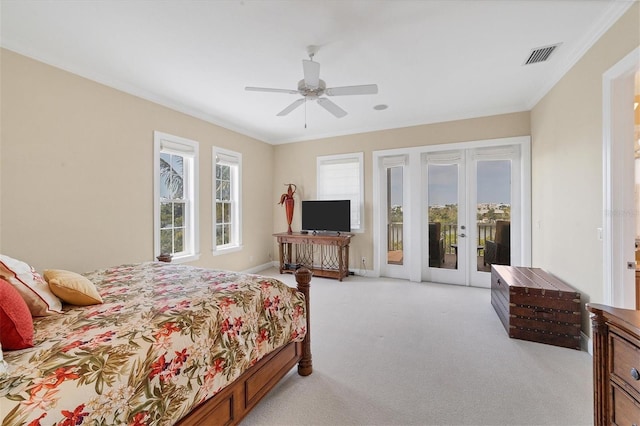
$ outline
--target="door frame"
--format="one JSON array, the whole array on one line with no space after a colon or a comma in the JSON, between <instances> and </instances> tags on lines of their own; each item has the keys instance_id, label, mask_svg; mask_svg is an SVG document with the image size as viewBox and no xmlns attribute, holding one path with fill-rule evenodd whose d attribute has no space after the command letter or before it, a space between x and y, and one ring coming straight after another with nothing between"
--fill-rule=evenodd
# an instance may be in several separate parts
<instances>
[{"instance_id":1,"label":"door frame","mask_svg":"<svg viewBox=\"0 0 640 426\"><path fill-rule=\"evenodd\" d=\"M631 230L625 212L629 212L629 203L627 194L633 194L633 156L629 157L628 152L633 150L633 132L628 131L629 125L633 130L633 110L628 111L628 97L634 95L634 74L640 71L640 46L632 51L603 74L603 222L603 269L604 281L602 299L604 304L626 308L635 309L635 270L626 269L626 261L635 262L633 239L635 228ZM616 192L616 188L623 188L622 193ZM630 211L638 213L634 205Z\"/></svg>"},{"instance_id":2,"label":"door frame","mask_svg":"<svg viewBox=\"0 0 640 426\"><path fill-rule=\"evenodd\" d=\"M522 208L521 215L522 227L519 235L515 235L513 241L519 243L521 256L519 266L531 266L531 136L518 136L513 137L479 140L375 151L372 152L373 177L372 181L373 195L373 238L374 254L372 274L378 278L383 270L387 254L386 245L382 244L386 239L386 219L385 204L380 204L386 199L382 191L387 188L382 183L382 162L385 157L406 155L407 160L405 178L405 193L408 197L404 204L409 203L408 212L403 212L413 224L420 224L422 203L420 201L420 187L413 182L419 182L422 168L422 155L429 152L511 145L519 145L521 154L521 176L520 189L522 200ZM423 247L421 238L411 238L407 247L405 267L410 281L417 282L423 281L422 267ZM423 229L412 229L404 235L423 235Z\"/></svg>"}]
</instances>

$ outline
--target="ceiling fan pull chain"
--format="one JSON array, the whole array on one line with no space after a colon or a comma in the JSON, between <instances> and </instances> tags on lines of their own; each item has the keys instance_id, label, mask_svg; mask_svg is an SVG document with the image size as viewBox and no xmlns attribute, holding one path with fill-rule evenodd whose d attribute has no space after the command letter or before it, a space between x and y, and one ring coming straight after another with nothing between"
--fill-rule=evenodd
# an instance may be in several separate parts
<instances>
[{"instance_id":1,"label":"ceiling fan pull chain","mask_svg":"<svg viewBox=\"0 0 640 426\"><path fill-rule=\"evenodd\" d=\"M304 127L306 130L307 126L307 104L306 99L305 97L304 107L305 113L304 111L305 117L305 121L304 119L305 123Z\"/></svg>"}]
</instances>

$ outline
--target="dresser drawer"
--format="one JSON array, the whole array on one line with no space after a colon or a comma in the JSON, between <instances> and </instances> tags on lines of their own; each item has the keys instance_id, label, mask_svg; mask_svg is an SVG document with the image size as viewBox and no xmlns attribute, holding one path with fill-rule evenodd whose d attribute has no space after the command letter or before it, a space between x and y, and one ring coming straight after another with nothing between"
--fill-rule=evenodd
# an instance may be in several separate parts
<instances>
[{"instance_id":1,"label":"dresser drawer","mask_svg":"<svg viewBox=\"0 0 640 426\"><path fill-rule=\"evenodd\" d=\"M635 401L623 390L614 384L611 388L612 407L613 407L611 423L615 425L627 426L635 425L640 426L640 406L637 401Z\"/></svg>"},{"instance_id":2,"label":"dresser drawer","mask_svg":"<svg viewBox=\"0 0 640 426\"><path fill-rule=\"evenodd\" d=\"M640 396L640 349L614 333L610 333L611 363L611 373L616 376L620 382L634 390Z\"/></svg>"},{"instance_id":3,"label":"dresser drawer","mask_svg":"<svg viewBox=\"0 0 640 426\"><path fill-rule=\"evenodd\" d=\"M640 426L640 368L640 310L625 309L602 305L587 303L586 308L591 314L593 345L594 403L594 426L622 425L629 426L635 425Z\"/></svg>"}]
</instances>

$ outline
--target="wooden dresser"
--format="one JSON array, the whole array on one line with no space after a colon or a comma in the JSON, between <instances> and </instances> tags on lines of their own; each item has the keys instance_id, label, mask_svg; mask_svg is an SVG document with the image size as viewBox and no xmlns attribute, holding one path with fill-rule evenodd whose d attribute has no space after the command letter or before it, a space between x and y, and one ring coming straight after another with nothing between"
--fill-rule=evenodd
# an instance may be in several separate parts
<instances>
[{"instance_id":1,"label":"wooden dresser","mask_svg":"<svg viewBox=\"0 0 640 426\"><path fill-rule=\"evenodd\" d=\"M640 426L640 311L615 308L608 306L588 303L586 307L591 314L593 341L594 406L594 422L595 426L614 425L633 425Z\"/></svg>"}]
</instances>

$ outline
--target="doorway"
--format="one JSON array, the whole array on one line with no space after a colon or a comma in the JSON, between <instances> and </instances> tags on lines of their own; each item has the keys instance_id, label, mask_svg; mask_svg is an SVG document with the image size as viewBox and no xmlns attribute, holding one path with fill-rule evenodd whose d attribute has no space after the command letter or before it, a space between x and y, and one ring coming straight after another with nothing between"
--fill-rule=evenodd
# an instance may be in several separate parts
<instances>
[{"instance_id":1,"label":"doorway","mask_svg":"<svg viewBox=\"0 0 640 426\"><path fill-rule=\"evenodd\" d=\"M635 247L636 224L634 214L625 214L625 212L637 212L639 207L635 205L634 152L634 112L635 76L640 70L640 48L637 48L603 74L603 191L604 195L603 230L604 283L602 303L618 307L636 309L636 291L635 278L636 274Z\"/></svg>"},{"instance_id":2,"label":"doorway","mask_svg":"<svg viewBox=\"0 0 640 426\"><path fill-rule=\"evenodd\" d=\"M490 288L490 272L492 264L530 265L530 137L509 138L374 152L374 274L388 277Z\"/></svg>"}]
</instances>

